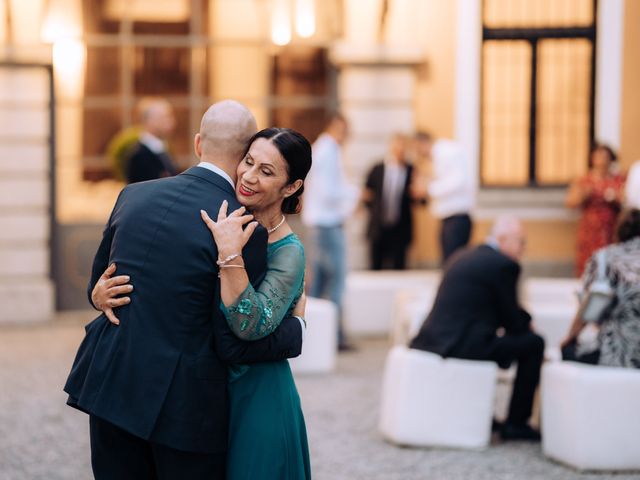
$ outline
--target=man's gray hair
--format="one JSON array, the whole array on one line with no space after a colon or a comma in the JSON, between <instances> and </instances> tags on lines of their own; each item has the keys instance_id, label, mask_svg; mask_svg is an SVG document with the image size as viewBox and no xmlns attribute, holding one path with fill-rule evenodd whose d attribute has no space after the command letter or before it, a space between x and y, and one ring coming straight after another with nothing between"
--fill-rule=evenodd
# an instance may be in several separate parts
<instances>
[{"instance_id":1,"label":"man's gray hair","mask_svg":"<svg viewBox=\"0 0 640 480\"><path fill-rule=\"evenodd\" d=\"M521 228L521 222L516 216L510 215L499 215L493 224L490 234L490 238L496 240L501 237L508 235Z\"/></svg>"}]
</instances>

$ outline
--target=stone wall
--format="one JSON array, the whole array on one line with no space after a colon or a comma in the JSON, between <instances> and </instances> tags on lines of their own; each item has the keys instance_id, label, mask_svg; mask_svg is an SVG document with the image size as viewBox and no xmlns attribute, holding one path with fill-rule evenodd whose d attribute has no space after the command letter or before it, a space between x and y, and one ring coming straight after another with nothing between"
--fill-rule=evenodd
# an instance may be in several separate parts
<instances>
[{"instance_id":1,"label":"stone wall","mask_svg":"<svg viewBox=\"0 0 640 480\"><path fill-rule=\"evenodd\" d=\"M50 318L54 308L53 284L50 278L51 204L50 199L51 173L50 77L50 70L44 67L1 66L0 71L0 324L18 322L42 321Z\"/></svg>"}]
</instances>

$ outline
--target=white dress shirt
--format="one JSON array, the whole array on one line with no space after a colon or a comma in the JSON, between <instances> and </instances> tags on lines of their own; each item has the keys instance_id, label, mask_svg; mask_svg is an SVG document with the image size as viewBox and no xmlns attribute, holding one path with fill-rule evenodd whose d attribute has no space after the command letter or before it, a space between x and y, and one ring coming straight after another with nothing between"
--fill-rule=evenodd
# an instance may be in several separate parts
<instances>
[{"instance_id":1,"label":"white dress shirt","mask_svg":"<svg viewBox=\"0 0 640 480\"><path fill-rule=\"evenodd\" d=\"M386 158L384 162L382 201L383 212L382 213L383 225L394 225L399 221L400 215L402 198L407 177L408 166L398 163L392 159Z\"/></svg>"},{"instance_id":2,"label":"white dress shirt","mask_svg":"<svg viewBox=\"0 0 640 480\"><path fill-rule=\"evenodd\" d=\"M431 211L434 216L441 219L458 214L469 214L475 206L476 189L471 174L470 166L461 147L452 140L437 140L432 149L434 179L428 184L428 191L431 201Z\"/></svg>"},{"instance_id":3,"label":"white dress shirt","mask_svg":"<svg viewBox=\"0 0 640 480\"><path fill-rule=\"evenodd\" d=\"M313 144L312 153L313 160L311 169L305 181L305 188L303 202L302 220L304 224L309 226L332 227L342 225L355 209L360 189L348 183L343 169L341 147L330 134L322 133Z\"/></svg>"},{"instance_id":4,"label":"white dress shirt","mask_svg":"<svg viewBox=\"0 0 640 480\"><path fill-rule=\"evenodd\" d=\"M146 146L150 150L157 155L165 152L166 150L165 144L163 140L148 132L142 132L139 137L139 141Z\"/></svg>"},{"instance_id":5,"label":"white dress shirt","mask_svg":"<svg viewBox=\"0 0 640 480\"><path fill-rule=\"evenodd\" d=\"M631 166L626 182L625 193L625 205L630 208L640 209L640 159Z\"/></svg>"}]
</instances>

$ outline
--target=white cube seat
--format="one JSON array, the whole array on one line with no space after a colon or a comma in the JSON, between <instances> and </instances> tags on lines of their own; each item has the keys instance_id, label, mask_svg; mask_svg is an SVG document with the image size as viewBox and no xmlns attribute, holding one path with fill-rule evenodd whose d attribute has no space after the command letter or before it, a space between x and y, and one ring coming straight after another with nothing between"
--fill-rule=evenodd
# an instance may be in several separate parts
<instances>
[{"instance_id":1,"label":"white cube seat","mask_svg":"<svg viewBox=\"0 0 640 480\"><path fill-rule=\"evenodd\" d=\"M571 278L528 278L524 285L524 302L528 311L532 316L532 324L536 332L543 336L547 347L558 347L568 332L578 307L577 293L581 288L581 283L579 279Z\"/></svg>"},{"instance_id":2,"label":"white cube seat","mask_svg":"<svg viewBox=\"0 0 640 480\"><path fill-rule=\"evenodd\" d=\"M436 288L420 292L405 290L398 292L395 297L393 308L391 339L393 344L401 344L406 345L415 337L428 315L433 305L436 293Z\"/></svg>"},{"instance_id":3,"label":"white cube seat","mask_svg":"<svg viewBox=\"0 0 640 480\"><path fill-rule=\"evenodd\" d=\"M370 271L352 272L348 274L344 299L344 315L345 327L349 334L356 335L389 335L392 331L394 303L397 294L402 291L409 291L418 293L436 291L439 284L440 273L436 271L416 270L406 271Z\"/></svg>"},{"instance_id":4,"label":"white cube seat","mask_svg":"<svg viewBox=\"0 0 640 480\"><path fill-rule=\"evenodd\" d=\"M476 449L486 448L490 439L497 366L492 362L445 359L433 353L410 349L401 345L396 345L389 351L385 367L379 428L384 437L393 443L410 446L439 446Z\"/></svg>"},{"instance_id":5,"label":"white cube seat","mask_svg":"<svg viewBox=\"0 0 640 480\"><path fill-rule=\"evenodd\" d=\"M640 470L640 415L637 410L640 397L640 370L597 366L570 362L553 362L544 364L542 375L542 419L543 451L546 456L580 470Z\"/></svg>"},{"instance_id":6,"label":"white cube seat","mask_svg":"<svg viewBox=\"0 0 640 480\"><path fill-rule=\"evenodd\" d=\"M294 373L323 373L332 371L335 367L336 362L338 315L336 306L332 301L309 297L307 299L305 315L307 323L307 328L302 349L302 354L298 357L290 360L290 365Z\"/></svg>"}]
</instances>

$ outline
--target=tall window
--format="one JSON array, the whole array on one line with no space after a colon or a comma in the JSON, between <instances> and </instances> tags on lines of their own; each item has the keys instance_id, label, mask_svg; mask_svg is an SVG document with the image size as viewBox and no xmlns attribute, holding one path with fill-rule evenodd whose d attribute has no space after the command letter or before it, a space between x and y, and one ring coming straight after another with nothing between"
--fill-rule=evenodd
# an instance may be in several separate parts
<instances>
[{"instance_id":1,"label":"tall window","mask_svg":"<svg viewBox=\"0 0 640 480\"><path fill-rule=\"evenodd\" d=\"M112 171L107 154L108 144L117 133L137 123L136 104L144 96L161 96L167 98L176 110L177 128L168 144L181 169L193 164L192 142L203 112L212 102L225 98L234 98L247 104L257 116L259 127L274 125L296 128L313 140L320 131L325 115L335 104L332 74L325 47L336 32L321 30L335 8L335 1L317 2L319 30L312 40L277 49L269 41L269 3L262 0L173 0L169 2L138 0L134 8L119 0L83 0L84 40L87 49L86 74L82 99L82 168L84 180L98 180L111 177Z\"/></svg>"},{"instance_id":2,"label":"tall window","mask_svg":"<svg viewBox=\"0 0 640 480\"><path fill-rule=\"evenodd\" d=\"M481 182L488 186L548 186L565 184L586 170L589 147L593 139L593 130L596 0L485 0L483 16L482 131L482 149Z\"/></svg>"}]
</instances>

